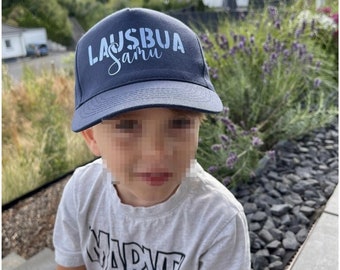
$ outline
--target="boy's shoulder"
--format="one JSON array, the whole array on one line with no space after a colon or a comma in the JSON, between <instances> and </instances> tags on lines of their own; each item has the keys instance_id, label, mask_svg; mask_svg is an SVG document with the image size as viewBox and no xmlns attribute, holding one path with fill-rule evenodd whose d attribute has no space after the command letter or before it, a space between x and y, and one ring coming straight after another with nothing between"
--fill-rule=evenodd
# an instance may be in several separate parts
<instances>
[{"instance_id":1,"label":"boy's shoulder","mask_svg":"<svg viewBox=\"0 0 340 270\"><path fill-rule=\"evenodd\" d=\"M80 192L80 194L84 192L84 194L89 194L89 191L98 189L102 188L102 186L107 181L96 181L104 178L108 179L109 175L105 169L105 166L102 159L100 158L91 162L79 167L75 169L72 176L66 185L66 189L72 189L76 192Z\"/></svg>"},{"instance_id":2,"label":"boy's shoulder","mask_svg":"<svg viewBox=\"0 0 340 270\"><path fill-rule=\"evenodd\" d=\"M76 168L74 172L74 176L75 175L81 176L83 174L97 172L97 171L100 172L103 170L103 166L104 166L102 158L98 158L86 164Z\"/></svg>"},{"instance_id":3,"label":"boy's shoulder","mask_svg":"<svg viewBox=\"0 0 340 270\"><path fill-rule=\"evenodd\" d=\"M86 181L94 181L90 179L92 179L101 177L104 171L105 165L104 167L103 160L99 158L75 169L72 176L71 180L75 182L80 181L82 182L82 186Z\"/></svg>"},{"instance_id":4,"label":"boy's shoulder","mask_svg":"<svg viewBox=\"0 0 340 270\"><path fill-rule=\"evenodd\" d=\"M223 184L210 174L203 169L197 161L191 171L192 176L191 186L190 192L197 198L204 201L218 211L224 209L231 213L236 214L243 211L243 207L242 206L231 192Z\"/></svg>"}]
</instances>

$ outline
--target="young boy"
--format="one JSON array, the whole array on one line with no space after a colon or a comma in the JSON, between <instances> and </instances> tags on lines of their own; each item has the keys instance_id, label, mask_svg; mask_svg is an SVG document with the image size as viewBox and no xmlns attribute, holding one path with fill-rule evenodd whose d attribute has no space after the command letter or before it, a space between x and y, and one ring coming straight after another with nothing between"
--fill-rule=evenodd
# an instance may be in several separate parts
<instances>
[{"instance_id":1,"label":"young boy","mask_svg":"<svg viewBox=\"0 0 340 270\"><path fill-rule=\"evenodd\" d=\"M242 207L225 187L201 168L195 160L200 122L204 113L219 113L222 109L222 104L211 83L200 44L194 32L177 20L164 14L146 9L136 8L118 11L101 21L88 31L79 42L76 50L75 79L75 98L76 106L71 129L82 134L91 151L101 158L88 165L77 169L65 188L58 211L54 234L54 240L57 269L66 269L189 270L250 270L250 247L246 220Z\"/></svg>"}]
</instances>

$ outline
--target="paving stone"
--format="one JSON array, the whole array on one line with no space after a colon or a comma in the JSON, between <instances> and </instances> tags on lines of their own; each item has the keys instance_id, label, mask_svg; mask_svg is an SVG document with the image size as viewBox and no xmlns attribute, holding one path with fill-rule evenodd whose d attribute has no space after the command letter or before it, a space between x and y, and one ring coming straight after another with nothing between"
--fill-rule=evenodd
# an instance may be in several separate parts
<instances>
[{"instance_id":1,"label":"paving stone","mask_svg":"<svg viewBox=\"0 0 340 270\"><path fill-rule=\"evenodd\" d=\"M31 269L38 270L48 270L55 269L56 265L54 257L54 253L51 249L45 248L40 252L21 265L17 268L14 270L33 270Z\"/></svg>"},{"instance_id":2,"label":"paving stone","mask_svg":"<svg viewBox=\"0 0 340 270\"><path fill-rule=\"evenodd\" d=\"M338 217L331 214L323 213L313 229L310 233L308 240L304 245L299 255L292 265L290 266L290 270L299 270L303 269L314 270L334 270L338 269L339 258L338 253L338 242L335 240L338 239Z\"/></svg>"},{"instance_id":3,"label":"paving stone","mask_svg":"<svg viewBox=\"0 0 340 270\"><path fill-rule=\"evenodd\" d=\"M12 270L16 269L16 268L24 263L25 263L26 260L14 252L12 252L4 258L2 260L2 270Z\"/></svg>"}]
</instances>

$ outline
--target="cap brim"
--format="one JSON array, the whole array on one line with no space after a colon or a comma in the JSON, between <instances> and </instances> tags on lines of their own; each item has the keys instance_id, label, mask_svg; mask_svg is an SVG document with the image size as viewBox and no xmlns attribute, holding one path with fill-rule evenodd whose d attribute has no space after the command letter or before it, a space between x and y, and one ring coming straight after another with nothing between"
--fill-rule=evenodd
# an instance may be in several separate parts
<instances>
[{"instance_id":1,"label":"cap brim","mask_svg":"<svg viewBox=\"0 0 340 270\"><path fill-rule=\"evenodd\" d=\"M90 127L100 122L104 118L128 111L151 107L163 107L172 108L177 107L209 113L217 113L223 111L223 105L219 97L216 92L205 87L191 83L176 81L149 81L126 85L121 87L106 91L94 97L77 108L74 113L72 124L72 130L78 132Z\"/></svg>"}]
</instances>

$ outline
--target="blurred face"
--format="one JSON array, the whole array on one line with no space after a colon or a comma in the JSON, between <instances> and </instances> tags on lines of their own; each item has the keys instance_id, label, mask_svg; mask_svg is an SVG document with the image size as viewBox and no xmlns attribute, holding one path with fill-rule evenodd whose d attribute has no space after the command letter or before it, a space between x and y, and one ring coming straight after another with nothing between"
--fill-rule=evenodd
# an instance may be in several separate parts
<instances>
[{"instance_id":1,"label":"blurred face","mask_svg":"<svg viewBox=\"0 0 340 270\"><path fill-rule=\"evenodd\" d=\"M162 108L148 108L125 113L103 122L82 132L87 143L94 154L102 156L105 164L115 178L117 191L123 203L135 206L150 206L167 200L176 190L190 166L190 162L194 159L198 143L198 136L200 121L200 114L183 110L177 110Z\"/></svg>"}]
</instances>

